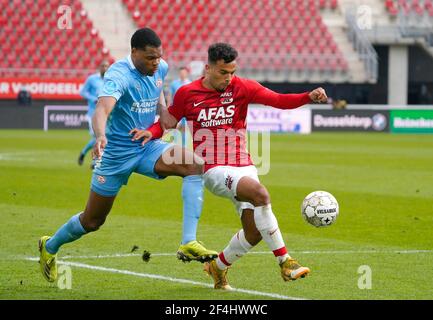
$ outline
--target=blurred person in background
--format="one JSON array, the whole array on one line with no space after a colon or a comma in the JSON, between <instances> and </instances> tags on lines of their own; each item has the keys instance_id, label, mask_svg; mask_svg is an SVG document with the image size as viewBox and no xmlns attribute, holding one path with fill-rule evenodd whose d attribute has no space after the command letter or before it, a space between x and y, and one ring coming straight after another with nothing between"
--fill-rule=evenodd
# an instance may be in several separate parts
<instances>
[{"instance_id":1,"label":"blurred person in background","mask_svg":"<svg viewBox=\"0 0 433 320\"><path fill-rule=\"evenodd\" d=\"M88 110L86 116L88 120L89 126L89 131L91 138L81 151L78 158L78 164L81 166L87 153L92 149L96 141L92 126L92 122L91 120L95 110L98 99L98 96L101 91L103 85L105 72L107 71L110 65L107 60L104 60L100 63L98 72L91 75L85 81L84 85L80 91L80 95L87 100L88 104ZM93 162L91 167L93 170Z\"/></svg>"},{"instance_id":2,"label":"blurred person in background","mask_svg":"<svg viewBox=\"0 0 433 320\"><path fill-rule=\"evenodd\" d=\"M169 92L167 99L168 101L168 105L171 105L173 101L174 96L178 89L184 85L191 83L191 81L189 78L189 70L185 66L181 66L178 71L178 78L172 81L170 85ZM179 124L177 128L178 129L181 136L181 144L184 148L186 145L186 120L184 117L179 123ZM177 138L176 140L177 135L174 136L175 142L176 142Z\"/></svg>"},{"instance_id":3,"label":"blurred person in background","mask_svg":"<svg viewBox=\"0 0 433 320\"><path fill-rule=\"evenodd\" d=\"M32 99L30 91L24 86L23 85L20 89L19 93L18 91L17 99L18 105L23 106L30 106L32 102Z\"/></svg>"},{"instance_id":4,"label":"blurred person in background","mask_svg":"<svg viewBox=\"0 0 433 320\"><path fill-rule=\"evenodd\" d=\"M167 98L168 104L169 105L172 103L174 95L181 86L191 83L191 81L189 78L189 72L187 68L183 66L179 68L178 75L179 77L171 82L170 84L170 88L169 93Z\"/></svg>"}]
</instances>

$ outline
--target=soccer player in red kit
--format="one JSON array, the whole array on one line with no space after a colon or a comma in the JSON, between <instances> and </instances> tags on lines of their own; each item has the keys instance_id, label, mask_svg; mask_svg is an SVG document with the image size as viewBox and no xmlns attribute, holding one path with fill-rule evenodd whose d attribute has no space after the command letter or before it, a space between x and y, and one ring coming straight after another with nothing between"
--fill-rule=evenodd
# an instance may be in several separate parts
<instances>
[{"instance_id":1,"label":"soccer player in red kit","mask_svg":"<svg viewBox=\"0 0 433 320\"><path fill-rule=\"evenodd\" d=\"M326 92L321 88L299 94L279 94L262 86L257 82L235 76L237 51L227 43L215 43L208 48L208 60L204 77L180 88L176 94L169 111L178 121L185 117L191 126L195 153L205 161L203 178L206 187L214 194L231 199L235 205L242 223L242 229L235 234L227 246L214 261L205 263L205 271L213 277L216 289L231 290L227 280L227 268L263 239L274 254L280 266L282 278L286 281L295 280L308 274L310 269L302 266L288 254L277 220L272 210L270 196L266 188L259 181L257 171L246 148L246 123L248 103L255 103L267 105L281 109L294 109L311 102L327 102ZM158 121L147 130L134 129L130 132L133 140L143 139L143 144L153 138L160 138L163 133Z\"/></svg>"}]
</instances>

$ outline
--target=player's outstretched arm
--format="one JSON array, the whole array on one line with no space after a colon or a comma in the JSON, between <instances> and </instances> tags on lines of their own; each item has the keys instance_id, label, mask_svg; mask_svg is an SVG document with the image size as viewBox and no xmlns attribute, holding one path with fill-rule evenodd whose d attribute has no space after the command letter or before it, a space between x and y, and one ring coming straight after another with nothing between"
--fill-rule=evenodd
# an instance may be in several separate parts
<instances>
[{"instance_id":1,"label":"player's outstretched arm","mask_svg":"<svg viewBox=\"0 0 433 320\"><path fill-rule=\"evenodd\" d=\"M161 91L160 97L159 99L158 106L160 110L160 120L161 126L163 130L174 128L175 128L178 122L176 118L172 115L170 113L167 108L166 102L165 101L165 97L163 91Z\"/></svg>"},{"instance_id":2,"label":"player's outstretched arm","mask_svg":"<svg viewBox=\"0 0 433 320\"><path fill-rule=\"evenodd\" d=\"M142 145L143 145L152 139L157 139L161 138L165 130L168 129L175 128L181 118L184 116L183 111L184 111L183 94L180 94L182 87L175 95L173 103L171 107L167 109L165 106L165 101L163 93L161 92L159 103L159 107L161 108L161 113L160 120L145 130L134 128L128 133L133 136L132 141L143 139ZM165 108L167 118L164 121L163 116L163 111Z\"/></svg>"},{"instance_id":3,"label":"player's outstretched arm","mask_svg":"<svg viewBox=\"0 0 433 320\"><path fill-rule=\"evenodd\" d=\"M92 118L92 123L94 132L96 137L96 141L93 147L93 151L92 151L94 159L100 159L102 155L104 149L107 143L107 140L105 134L106 123L109 115L113 109L116 103L116 99L113 97L106 96L108 97L100 97L97 104L95 112Z\"/></svg>"},{"instance_id":4,"label":"player's outstretched arm","mask_svg":"<svg viewBox=\"0 0 433 320\"><path fill-rule=\"evenodd\" d=\"M245 82L248 91L251 96L250 103L258 103L270 106L281 109L292 109L300 107L304 105L312 102L317 103L322 103L327 101L327 97L325 92L323 88L317 88L310 92L306 92L297 94L281 94L273 91L261 85L257 82L252 80L248 80Z\"/></svg>"},{"instance_id":5,"label":"player's outstretched arm","mask_svg":"<svg viewBox=\"0 0 433 320\"><path fill-rule=\"evenodd\" d=\"M158 121L148 128L144 130L135 128L128 133L134 136L130 139L133 141L143 139L142 145L146 144L149 140L154 139L158 139L162 137L165 129L175 128L178 124L178 120L175 115L175 107L173 106L167 111L172 119L170 121L169 127L163 128L162 119L158 120Z\"/></svg>"}]
</instances>

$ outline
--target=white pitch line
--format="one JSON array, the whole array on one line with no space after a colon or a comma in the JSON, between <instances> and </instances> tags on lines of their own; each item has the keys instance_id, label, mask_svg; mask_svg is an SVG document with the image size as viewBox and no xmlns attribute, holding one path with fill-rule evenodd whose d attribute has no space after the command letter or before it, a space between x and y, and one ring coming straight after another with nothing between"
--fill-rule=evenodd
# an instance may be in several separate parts
<instances>
[{"instance_id":1,"label":"white pitch line","mask_svg":"<svg viewBox=\"0 0 433 320\"><path fill-rule=\"evenodd\" d=\"M69 255L61 257L63 259L90 259L109 258L116 258L131 257L140 256L140 254L128 253L130 254L115 254L95 255L79 255L75 256L73 255ZM156 254L152 254L150 255L154 255Z\"/></svg>"},{"instance_id":2,"label":"white pitch line","mask_svg":"<svg viewBox=\"0 0 433 320\"><path fill-rule=\"evenodd\" d=\"M127 270L116 269L97 266L75 262L60 261L56 262L59 264L81 268L99 271L112 273L129 275L139 277L179 283L188 284L213 288L213 284L206 283L185 279L169 277L156 274L140 273ZM293 297L272 293L263 292L257 291L238 288L233 288L232 292L238 292L247 294L251 295L262 296L279 299L290 300L305 300L305 298ZM31 258L26 258L26 260L33 261L38 261L40 258L29 257Z\"/></svg>"},{"instance_id":3,"label":"white pitch line","mask_svg":"<svg viewBox=\"0 0 433 320\"><path fill-rule=\"evenodd\" d=\"M433 253L433 250L334 250L330 250L322 251L318 250L314 251L301 251L293 250L289 253L300 254L408 254L429 253ZM129 253L123 254L119 253L117 254L89 255L68 255L61 258L64 259L91 259L112 258L135 257L141 256L141 254L135 253ZM151 253L151 257L154 256L175 256L175 253ZM255 254L270 254L273 252L267 251L255 251L247 253L248 255Z\"/></svg>"}]
</instances>

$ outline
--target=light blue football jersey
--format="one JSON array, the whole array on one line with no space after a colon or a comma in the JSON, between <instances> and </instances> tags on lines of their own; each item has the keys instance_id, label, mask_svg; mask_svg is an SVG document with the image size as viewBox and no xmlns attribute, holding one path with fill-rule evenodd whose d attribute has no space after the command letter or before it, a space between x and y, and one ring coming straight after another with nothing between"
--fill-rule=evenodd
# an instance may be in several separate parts
<instances>
[{"instance_id":1,"label":"light blue football jersey","mask_svg":"<svg viewBox=\"0 0 433 320\"><path fill-rule=\"evenodd\" d=\"M100 74L101 73L96 73L89 76L86 80L81 90L80 91L80 95L87 100L88 104L88 109L87 116L92 117L94 113L96 106L98 97L101 92L103 85L104 81Z\"/></svg>"},{"instance_id":2,"label":"light blue football jersey","mask_svg":"<svg viewBox=\"0 0 433 320\"><path fill-rule=\"evenodd\" d=\"M131 141L131 137L128 132L134 128L145 129L154 123L157 110L157 106L163 86L164 80L168 72L168 64L161 58L157 72L152 76L146 76L141 74L135 67L130 56L126 58L118 61L111 66L104 75L104 82L102 90L98 97L110 96L115 98L117 102L111 113L107 122L106 130L106 134L108 142L103 154L101 164L96 166L94 172L97 174L108 175L121 174L130 171L132 163L137 161L137 156L146 152L146 146L141 146L141 141Z\"/></svg>"}]
</instances>

